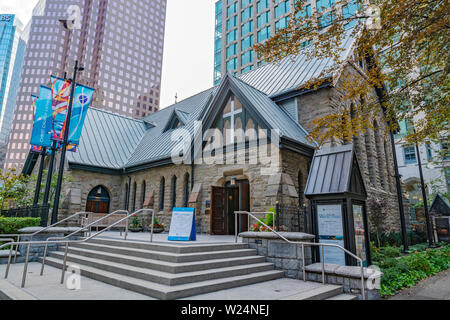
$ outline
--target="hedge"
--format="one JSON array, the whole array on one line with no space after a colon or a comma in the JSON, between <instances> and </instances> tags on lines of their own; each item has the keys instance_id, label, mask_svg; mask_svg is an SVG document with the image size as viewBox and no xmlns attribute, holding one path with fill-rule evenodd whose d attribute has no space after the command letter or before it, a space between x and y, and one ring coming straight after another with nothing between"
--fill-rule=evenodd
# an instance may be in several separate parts
<instances>
[{"instance_id":1,"label":"hedge","mask_svg":"<svg viewBox=\"0 0 450 320\"><path fill-rule=\"evenodd\" d=\"M20 229L28 227L33 227L40 226L40 218L10 218L0 217L0 234L16 234Z\"/></svg>"}]
</instances>

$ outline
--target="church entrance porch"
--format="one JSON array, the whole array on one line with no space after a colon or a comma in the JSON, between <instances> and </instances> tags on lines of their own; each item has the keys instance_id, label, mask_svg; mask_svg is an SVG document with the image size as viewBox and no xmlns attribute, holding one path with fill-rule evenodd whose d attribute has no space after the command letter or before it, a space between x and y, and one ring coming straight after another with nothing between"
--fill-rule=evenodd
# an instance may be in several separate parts
<instances>
[{"instance_id":1,"label":"church entrance porch","mask_svg":"<svg viewBox=\"0 0 450 320\"><path fill-rule=\"evenodd\" d=\"M213 235L234 235L235 231L235 222L234 211L250 211L250 186L248 180L233 180L226 183L224 187L219 187L213 186L211 193L211 220L210 233ZM243 232L248 230L248 223L246 217L239 217L238 222L238 231Z\"/></svg>"},{"instance_id":2,"label":"church entrance porch","mask_svg":"<svg viewBox=\"0 0 450 320\"><path fill-rule=\"evenodd\" d=\"M87 199L86 208L86 212L99 213L105 214L109 213L110 201L110 197L108 192L104 187L100 186L93 188L92 190L89 194Z\"/></svg>"}]
</instances>

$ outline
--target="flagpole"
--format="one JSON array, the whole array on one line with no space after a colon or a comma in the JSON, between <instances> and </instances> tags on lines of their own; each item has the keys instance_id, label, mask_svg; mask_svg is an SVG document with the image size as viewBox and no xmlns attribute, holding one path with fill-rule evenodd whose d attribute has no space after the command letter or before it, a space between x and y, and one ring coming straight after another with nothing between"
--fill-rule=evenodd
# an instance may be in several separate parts
<instances>
[{"instance_id":1,"label":"flagpole","mask_svg":"<svg viewBox=\"0 0 450 320\"><path fill-rule=\"evenodd\" d=\"M72 111L75 90L77 77L77 72L84 69L78 67L78 61L76 59L73 73L73 77L71 85L71 91L69 103L67 111L65 123L64 127L64 132L59 169L57 182L55 194L54 205L53 207L51 224L57 223L58 219L59 204L63 179L64 170L66 153L68 144L68 139L70 127L70 122Z\"/></svg>"},{"instance_id":2,"label":"flagpole","mask_svg":"<svg viewBox=\"0 0 450 320\"><path fill-rule=\"evenodd\" d=\"M37 206L39 201L40 191L42 180L43 171L44 167L45 155L46 157L47 149L44 147L43 147L40 154L41 158L40 166L36 184L35 193L34 197L33 206L35 207Z\"/></svg>"},{"instance_id":3,"label":"flagpole","mask_svg":"<svg viewBox=\"0 0 450 320\"><path fill-rule=\"evenodd\" d=\"M44 193L43 206L48 206L49 204L49 196L51 185L55 157L57 148L56 143L56 141L53 141L51 149L51 154L49 166L48 170L47 179L46 185Z\"/></svg>"}]
</instances>

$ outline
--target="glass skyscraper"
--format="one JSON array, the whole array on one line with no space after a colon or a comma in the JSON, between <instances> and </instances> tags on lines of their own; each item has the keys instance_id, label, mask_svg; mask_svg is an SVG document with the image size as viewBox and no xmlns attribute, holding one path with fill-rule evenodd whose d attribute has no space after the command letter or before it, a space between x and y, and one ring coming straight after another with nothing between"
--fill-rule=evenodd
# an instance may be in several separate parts
<instances>
[{"instance_id":1,"label":"glass skyscraper","mask_svg":"<svg viewBox=\"0 0 450 320\"><path fill-rule=\"evenodd\" d=\"M254 44L261 43L272 36L279 30L288 26L290 13L294 11L296 0L217 0L215 7L214 83L216 86L227 72L234 74L243 74L259 66L264 62L258 59L252 47ZM340 12L343 17L351 16L356 11L357 7L354 0L346 4L337 2L333 0L310 0L306 5L305 14L309 15L317 11L320 15L317 22L324 28L335 18L334 10ZM351 28L350 23L344 27Z\"/></svg>"},{"instance_id":2,"label":"glass skyscraper","mask_svg":"<svg viewBox=\"0 0 450 320\"><path fill-rule=\"evenodd\" d=\"M84 69L77 77L77 82L93 87L96 91L91 106L126 116L141 118L159 110L162 64L166 11L166 0L40 0L33 12L28 41L13 123L9 140L5 168L22 168L30 149L29 144L33 121L31 94L38 95L39 85L48 85L52 74L62 77L66 74L71 77L75 59ZM69 19L72 6L78 7L81 14L79 28L66 30L58 20Z\"/></svg>"},{"instance_id":3,"label":"glass skyscraper","mask_svg":"<svg viewBox=\"0 0 450 320\"><path fill-rule=\"evenodd\" d=\"M23 25L13 14L0 14L0 168L3 167L7 144L13 118L14 108L16 104L17 93L19 85L26 44L22 37Z\"/></svg>"}]
</instances>

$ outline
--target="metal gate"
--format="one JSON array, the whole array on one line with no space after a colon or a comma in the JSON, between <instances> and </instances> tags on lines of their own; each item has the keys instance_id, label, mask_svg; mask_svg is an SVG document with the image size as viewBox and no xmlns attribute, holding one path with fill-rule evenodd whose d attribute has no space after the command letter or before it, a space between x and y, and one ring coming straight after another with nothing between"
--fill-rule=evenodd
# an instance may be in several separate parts
<instances>
[{"instance_id":1,"label":"metal gate","mask_svg":"<svg viewBox=\"0 0 450 320\"><path fill-rule=\"evenodd\" d=\"M276 216L276 225L279 230L290 232L306 232L307 228L307 212L306 208L301 208L297 206L277 205L276 208L277 215Z\"/></svg>"}]
</instances>

